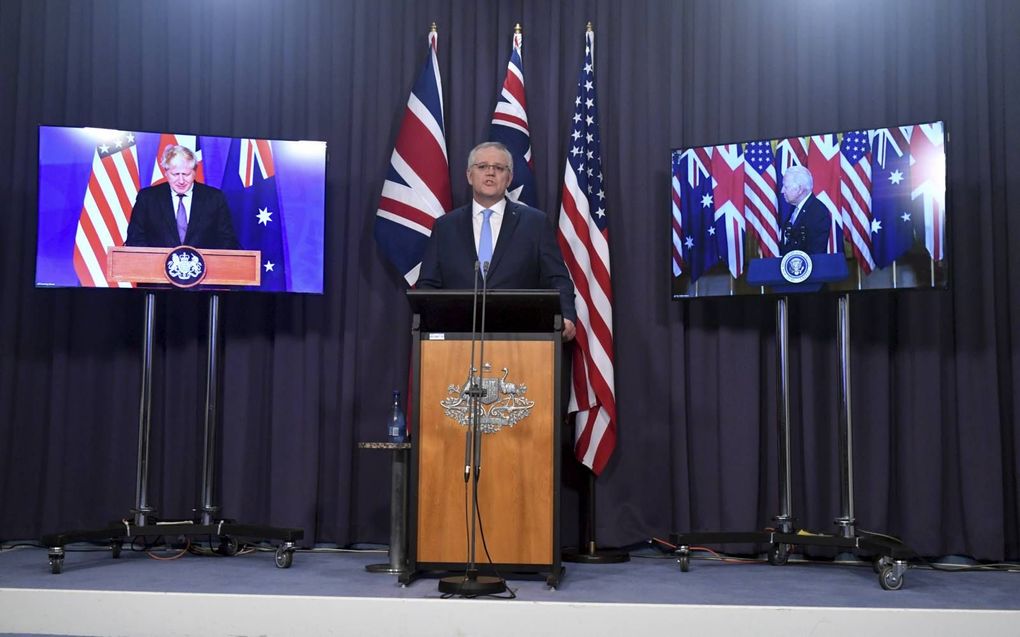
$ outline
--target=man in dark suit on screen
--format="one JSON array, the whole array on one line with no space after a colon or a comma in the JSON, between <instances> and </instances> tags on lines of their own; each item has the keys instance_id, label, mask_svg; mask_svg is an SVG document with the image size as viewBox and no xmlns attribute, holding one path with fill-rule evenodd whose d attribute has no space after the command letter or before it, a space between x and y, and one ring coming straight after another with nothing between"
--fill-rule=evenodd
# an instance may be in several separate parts
<instances>
[{"instance_id":1,"label":"man in dark suit on screen","mask_svg":"<svg viewBox=\"0 0 1020 637\"><path fill-rule=\"evenodd\" d=\"M831 224L831 216L828 208L813 195L813 177L807 168L800 166L793 166L784 171L782 193L786 201L795 208L782 228L781 254L784 255L794 250L801 250L809 254L827 253Z\"/></svg>"},{"instance_id":2,"label":"man in dark suit on screen","mask_svg":"<svg viewBox=\"0 0 1020 637\"><path fill-rule=\"evenodd\" d=\"M561 311L564 319L563 340L568 341L574 338L576 316L573 286L551 224L545 213L529 206L508 200L506 190L512 180L513 158L505 146L497 142L485 142L474 148L469 155L466 176L472 190L472 203L440 217L434 224L421 267L417 288L473 289L475 280L475 262L481 263L487 288L516 289L556 289L560 291Z\"/></svg>"},{"instance_id":3,"label":"man in dark suit on screen","mask_svg":"<svg viewBox=\"0 0 1020 637\"><path fill-rule=\"evenodd\" d=\"M218 189L195 182L196 155L185 146L171 145L164 150L160 163L168 182L141 189L138 194L132 212L124 245L147 247L174 247L181 245L210 249L238 249L239 245L234 230L230 211L223 193Z\"/></svg>"}]
</instances>

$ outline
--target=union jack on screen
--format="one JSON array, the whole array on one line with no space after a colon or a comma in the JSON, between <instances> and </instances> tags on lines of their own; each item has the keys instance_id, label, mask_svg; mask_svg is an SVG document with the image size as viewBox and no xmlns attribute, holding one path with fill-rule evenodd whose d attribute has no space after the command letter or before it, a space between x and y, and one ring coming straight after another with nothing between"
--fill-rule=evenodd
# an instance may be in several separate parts
<instances>
[{"instance_id":1,"label":"union jack on screen","mask_svg":"<svg viewBox=\"0 0 1020 637\"><path fill-rule=\"evenodd\" d=\"M374 232L377 243L385 256L402 274L409 285L413 286L418 278L422 259L435 219L453 208L444 123L441 80L437 60L437 33L434 24L428 36L428 56L408 99L377 209Z\"/></svg>"},{"instance_id":2,"label":"union jack on screen","mask_svg":"<svg viewBox=\"0 0 1020 637\"><path fill-rule=\"evenodd\" d=\"M520 25L516 25L511 53L503 86L493 114L489 137L490 141L498 141L507 147L513 157L513 179L507 190L507 195L512 199L533 207L538 207L532 167L532 156L527 111L521 50L522 46L522 34Z\"/></svg>"},{"instance_id":3,"label":"union jack on screen","mask_svg":"<svg viewBox=\"0 0 1020 637\"><path fill-rule=\"evenodd\" d=\"M111 247L123 246L132 209L140 187L139 169L135 136L131 133L116 132L112 137L101 142L95 149L88 183L83 199L82 207L76 230L73 263L80 285L90 287L134 287L131 283L109 281L106 276L108 253Z\"/></svg>"},{"instance_id":4,"label":"union jack on screen","mask_svg":"<svg viewBox=\"0 0 1020 637\"><path fill-rule=\"evenodd\" d=\"M167 181L160 164L163 153L168 145L177 145L187 147L195 153L197 163L195 167L195 181L205 184L202 150L198 136L162 133L160 137L159 143L155 157L151 180L149 185L156 185Z\"/></svg>"},{"instance_id":5,"label":"union jack on screen","mask_svg":"<svg viewBox=\"0 0 1020 637\"><path fill-rule=\"evenodd\" d=\"M575 456L597 476L604 469L616 445L616 415L613 352L612 297L608 235L608 218L605 207L594 68L594 34L589 23L585 38L585 54L579 77L565 172L558 228L558 241L576 290L577 321L575 346L573 351L572 384L568 411L575 414Z\"/></svg>"}]
</instances>

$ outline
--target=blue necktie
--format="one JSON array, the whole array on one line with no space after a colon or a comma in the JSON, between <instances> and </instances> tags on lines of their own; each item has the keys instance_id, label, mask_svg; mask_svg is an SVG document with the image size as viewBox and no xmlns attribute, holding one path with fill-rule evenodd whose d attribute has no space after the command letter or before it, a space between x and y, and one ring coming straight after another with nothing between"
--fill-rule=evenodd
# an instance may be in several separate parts
<instances>
[{"instance_id":1,"label":"blue necktie","mask_svg":"<svg viewBox=\"0 0 1020 637\"><path fill-rule=\"evenodd\" d=\"M490 219L494 211L490 209L486 209L482 211L483 215L482 225L480 235L478 251L479 262L484 277L486 269L486 264L491 262L493 251L492 231L490 223Z\"/></svg>"}]
</instances>

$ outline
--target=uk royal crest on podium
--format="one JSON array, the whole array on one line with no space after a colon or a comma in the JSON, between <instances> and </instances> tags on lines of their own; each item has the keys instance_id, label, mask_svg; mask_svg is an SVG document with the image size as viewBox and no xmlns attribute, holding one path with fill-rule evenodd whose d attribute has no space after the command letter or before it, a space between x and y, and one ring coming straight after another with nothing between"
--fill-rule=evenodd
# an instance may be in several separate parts
<instances>
[{"instance_id":1,"label":"uk royal crest on podium","mask_svg":"<svg viewBox=\"0 0 1020 637\"><path fill-rule=\"evenodd\" d=\"M206 273L206 266L204 258L197 250L188 246L182 246L175 249L168 254L165 263L164 272L168 280L175 286L185 288L194 286L201 282Z\"/></svg>"}]
</instances>

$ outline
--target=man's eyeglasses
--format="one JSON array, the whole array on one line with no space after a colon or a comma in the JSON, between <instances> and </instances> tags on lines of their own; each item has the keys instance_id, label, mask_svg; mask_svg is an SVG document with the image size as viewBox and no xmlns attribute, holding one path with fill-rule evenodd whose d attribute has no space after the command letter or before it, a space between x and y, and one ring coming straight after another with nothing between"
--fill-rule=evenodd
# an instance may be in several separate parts
<instances>
[{"instance_id":1,"label":"man's eyeglasses","mask_svg":"<svg viewBox=\"0 0 1020 637\"><path fill-rule=\"evenodd\" d=\"M474 164L473 167L479 171L484 173L491 170L498 174L503 174L508 170L508 166L504 165L496 164L481 163L483 164Z\"/></svg>"}]
</instances>

